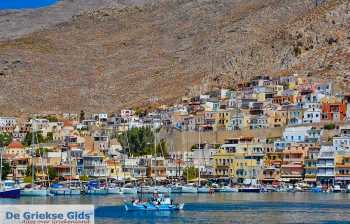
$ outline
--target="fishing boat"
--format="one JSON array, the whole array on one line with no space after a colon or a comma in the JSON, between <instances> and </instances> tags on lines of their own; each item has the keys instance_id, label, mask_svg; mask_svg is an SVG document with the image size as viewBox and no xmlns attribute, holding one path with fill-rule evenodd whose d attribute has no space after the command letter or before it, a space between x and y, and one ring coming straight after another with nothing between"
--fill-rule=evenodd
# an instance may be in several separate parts
<instances>
[{"instance_id":1,"label":"fishing boat","mask_svg":"<svg viewBox=\"0 0 350 224\"><path fill-rule=\"evenodd\" d=\"M158 210L167 211L171 211L182 210L184 206L184 203L174 203L172 199L169 197L167 197L162 194L155 194L150 200L146 199L141 199L133 200L130 202L125 202L124 206L126 211L160 211Z\"/></svg>"},{"instance_id":2,"label":"fishing boat","mask_svg":"<svg viewBox=\"0 0 350 224\"><path fill-rule=\"evenodd\" d=\"M20 196L20 188L16 187L16 185L14 181L10 180L5 180L3 183L0 179L0 198L19 198Z\"/></svg>"},{"instance_id":3,"label":"fishing boat","mask_svg":"<svg viewBox=\"0 0 350 224\"><path fill-rule=\"evenodd\" d=\"M87 187L85 191L86 194L93 195L104 195L108 194L108 189L102 186L98 180L92 180L88 182Z\"/></svg>"},{"instance_id":4,"label":"fishing boat","mask_svg":"<svg viewBox=\"0 0 350 224\"><path fill-rule=\"evenodd\" d=\"M123 194L121 187L117 186L114 182L113 184L109 184L108 187L108 194Z\"/></svg>"}]
</instances>

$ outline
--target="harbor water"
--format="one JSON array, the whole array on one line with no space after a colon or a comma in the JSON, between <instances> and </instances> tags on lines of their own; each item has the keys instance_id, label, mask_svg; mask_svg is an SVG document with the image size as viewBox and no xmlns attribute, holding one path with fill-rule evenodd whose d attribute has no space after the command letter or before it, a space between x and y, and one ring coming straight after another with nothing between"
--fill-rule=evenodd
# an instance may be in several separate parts
<instances>
[{"instance_id":1,"label":"harbor water","mask_svg":"<svg viewBox=\"0 0 350 224\"><path fill-rule=\"evenodd\" d=\"M95 204L95 220L97 224L105 224L126 223L130 224L137 223L222 223L283 223L287 224L292 223L350 223L350 194L342 193L295 193L275 192L273 193L226 193L204 194L173 194L172 197L175 201L185 202L185 206L183 211L170 212L166 211L126 212L123 205L123 201L131 198L133 196L119 195L112 195L90 196L85 195L68 197L64 196L48 197L22 197L19 199L0 199L1 204Z\"/></svg>"}]
</instances>

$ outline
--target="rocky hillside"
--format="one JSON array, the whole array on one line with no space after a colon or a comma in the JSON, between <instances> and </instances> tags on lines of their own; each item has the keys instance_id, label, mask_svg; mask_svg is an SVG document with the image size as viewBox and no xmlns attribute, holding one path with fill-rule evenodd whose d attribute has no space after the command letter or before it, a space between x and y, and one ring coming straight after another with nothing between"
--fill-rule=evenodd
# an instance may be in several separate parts
<instances>
[{"instance_id":1,"label":"rocky hillside","mask_svg":"<svg viewBox=\"0 0 350 224\"><path fill-rule=\"evenodd\" d=\"M122 107L148 103L155 100L171 102L194 89L193 87L205 83L209 86L226 85L234 85L240 80L263 73L275 75L297 72L317 78L333 79L337 81L339 88L347 90L350 77L350 9L349 1L333 0L215 0L134 0L133 4L121 7L117 5L102 9L84 10L66 21L18 38L0 42L0 109L2 113L9 112L28 113L40 111L78 111L82 109L89 111L114 111ZM121 0L117 2L123 4Z\"/></svg>"}]
</instances>

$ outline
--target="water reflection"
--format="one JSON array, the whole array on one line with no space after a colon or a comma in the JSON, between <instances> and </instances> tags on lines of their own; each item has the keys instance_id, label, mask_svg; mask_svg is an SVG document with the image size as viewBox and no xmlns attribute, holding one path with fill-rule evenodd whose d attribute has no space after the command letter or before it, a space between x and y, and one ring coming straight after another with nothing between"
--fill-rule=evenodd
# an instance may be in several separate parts
<instances>
[{"instance_id":1,"label":"water reflection","mask_svg":"<svg viewBox=\"0 0 350 224\"><path fill-rule=\"evenodd\" d=\"M184 211L176 212L163 211L159 212L125 212L123 205L123 200L128 199L128 196L113 195L103 196L83 196L67 197L29 198L23 197L17 200L5 199L0 200L2 204L16 203L27 204L94 204L96 208L95 212L97 224L103 223L105 224L126 223L130 224L137 223L160 223L164 224L171 223L260 223L344 223L350 223L350 194L305 193L265 193L263 194L235 193L207 195L203 194L193 195L173 195L175 200L186 202Z\"/></svg>"}]
</instances>

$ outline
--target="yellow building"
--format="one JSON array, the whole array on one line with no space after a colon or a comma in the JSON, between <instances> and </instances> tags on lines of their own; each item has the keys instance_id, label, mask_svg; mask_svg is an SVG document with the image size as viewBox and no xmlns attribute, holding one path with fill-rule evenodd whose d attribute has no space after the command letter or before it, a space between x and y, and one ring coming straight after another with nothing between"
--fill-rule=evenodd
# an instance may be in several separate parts
<instances>
[{"instance_id":1,"label":"yellow building","mask_svg":"<svg viewBox=\"0 0 350 224\"><path fill-rule=\"evenodd\" d=\"M243 183L245 181L243 180L259 179L259 166L256 159L245 158L242 155L240 159L238 155L237 156L237 157L231 165L230 167L231 171L231 176L235 178L239 183Z\"/></svg>"},{"instance_id":2,"label":"yellow building","mask_svg":"<svg viewBox=\"0 0 350 224\"><path fill-rule=\"evenodd\" d=\"M106 161L107 167L107 173L108 177L112 177L116 178L120 177L124 177L124 176L121 165L118 161L111 159L110 159Z\"/></svg>"},{"instance_id":3,"label":"yellow building","mask_svg":"<svg viewBox=\"0 0 350 224\"><path fill-rule=\"evenodd\" d=\"M346 152L339 151L336 155L335 160L335 182L338 184L342 185L346 185L350 184L350 153Z\"/></svg>"},{"instance_id":4,"label":"yellow building","mask_svg":"<svg viewBox=\"0 0 350 224\"><path fill-rule=\"evenodd\" d=\"M215 162L214 163L214 174L217 176L225 176L227 177L232 175L231 165L234 161L236 157L234 152L228 152L228 151L224 149L220 149L217 154L214 155L213 158Z\"/></svg>"}]
</instances>

